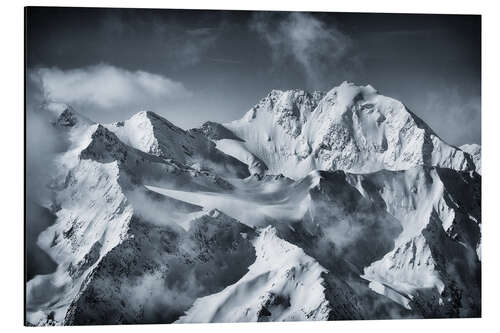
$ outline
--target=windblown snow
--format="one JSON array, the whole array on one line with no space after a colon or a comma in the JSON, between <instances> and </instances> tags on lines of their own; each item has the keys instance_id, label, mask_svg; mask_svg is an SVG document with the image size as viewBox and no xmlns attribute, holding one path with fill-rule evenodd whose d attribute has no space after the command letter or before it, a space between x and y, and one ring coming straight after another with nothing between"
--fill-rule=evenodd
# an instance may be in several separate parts
<instances>
[{"instance_id":1,"label":"windblown snow","mask_svg":"<svg viewBox=\"0 0 500 333\"><path fill-rule=\"evenodd\" d=\"M125 121L102 125L84 117L68 105L51 102L44 103L38 112L53 126L66 148L55 156L50 189L51 196L38 203L55 215L55 222L38 235L37 244L58 266L52 273L35 276L26 283L26 320L29 325L80 325L91 324L229 322L409 318L480 317L481 310L481 147L475 144L456 147L448 144L401 102L379 94L374 88L345 82L327 92L285 91L273 90L239 120L223 124L208 122L198 129L183 130L152 111L141 111Z\"/></svg>"}]
</instances>

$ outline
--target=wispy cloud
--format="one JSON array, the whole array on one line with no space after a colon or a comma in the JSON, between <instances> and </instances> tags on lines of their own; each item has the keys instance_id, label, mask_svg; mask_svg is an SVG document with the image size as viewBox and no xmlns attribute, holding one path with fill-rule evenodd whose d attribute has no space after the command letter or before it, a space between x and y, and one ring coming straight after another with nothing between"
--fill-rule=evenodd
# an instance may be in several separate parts
<instances>
[{"instance_id":1,"label":"wispy cloud","mask_svg":"<svg viewBox=\"0 0 500 333\"><path fill-rule=\"evenodd\" d=\"M251 28L258 32L268 43L272 49L274 62L279 62L285 57L292 57L303 69L310 85L318 86L328 71L332 74L343 74L347 71L346 61L353 63L354 58L347 58L353 42L348 36L332 24L328 26L314 15L306 13L289 13L282 17L282 14L260 13L254 16L251 22Z\"/></svg>"},{"instance_id":2,"label":"wispy cloud","mask_svg":"<svg viewBox=\"0 0 500 333\"><path fill-rule=\"evenodd\" d=\"M434 124L434 129L440 136L451 144L460 145L467 143L481 143L481 97L478 95L473 95L464 92L456 86L448 86L438 90L426 93L425 98L420 107L416 107L415 111L431 124Z\"/></svg>"},{"instance_id":3,"label":"wispy cloud","mask_svg":"<svg viewBox=\"0 0 500 333\"><path fill-rule=\"evenodd\" d=\"M30 76L33 81L39 83L46 100L68 103L81 108L97 108L102 111L112 110L117 107L130 106L145 108L170 100L187 97L191 94L182 84L164 76L143 71L131 71L105 64L67 70L62 70L58 68L41 68L32 72Z\"/></svg>"},{"instance_id":4,"label":"wispy cloud","mask_svg":"<svg viewBox=\"0 0 500 333\"><path fill-rule=\"evenodd\" d=\"M67 148L65 140L60 136L45 115L39 111L40 107L44 100L40 82L32 79L26 81L26 157L25 161L26 169L26 198L29 205L32 203L44 204L50 196L50 191L47 185L51 179L53 168L53 159L56 153L63 151ZM30 219L31 227L36 228L42 220L34 219ZM27 214L33 213L33 211L28 211Z\"/></svg>"}]
</instances>

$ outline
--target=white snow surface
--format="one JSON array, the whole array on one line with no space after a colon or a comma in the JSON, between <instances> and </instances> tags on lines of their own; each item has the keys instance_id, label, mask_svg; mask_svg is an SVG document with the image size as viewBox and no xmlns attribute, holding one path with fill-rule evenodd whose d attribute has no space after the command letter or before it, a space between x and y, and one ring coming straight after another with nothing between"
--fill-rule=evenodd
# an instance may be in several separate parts
<instances>
[{"instance_id":1,"label":"white snow surface","mask_svg":"<svg viewBox=\"0 0 500 333\"><path fill-rule=\"evenodd\" d=\"M59 184L53 184L61 188L56 194L55 201L61 206L56 214L57 218L56 223L41 233L37 244L59 265L54 273L46 275L39 275L27 282L27 322L42 324L50 312L54 312L53 320L57 323L62 323L68 307L77 295L85 279L102 257L124 239L133 211L118 183L119 170L116 162L100 163L79 158L80 152L90 144L92 135L98 126L87 124L88 127L75 126L69 133L70 149L57 157L58 169L54 172Z\"/></svg>"}]
</instances>

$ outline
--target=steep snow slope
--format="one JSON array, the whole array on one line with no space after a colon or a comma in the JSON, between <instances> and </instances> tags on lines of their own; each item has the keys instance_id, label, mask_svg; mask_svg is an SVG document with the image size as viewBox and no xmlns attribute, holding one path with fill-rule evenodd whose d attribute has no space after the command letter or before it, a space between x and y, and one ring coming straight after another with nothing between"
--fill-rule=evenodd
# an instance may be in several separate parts
<instances>
[{"instance_id":1,"label":"steep snow slope","mask_svg":"<svg viewBox=\"0 0 500 333\"><path fill-rule=\"evenodd\" d=\"M93 267L105 254L122 240L127 230L132 213L132 209L122 192L118 180L119 171L116 163L103 164L92 161L82 160L76 165L59 186L54 203L54 212L57 217L55 224L44 231L39 237L38 244L57 263L58 267L54 273L47 275L40 275L29 281L27 287L27 301L28 321L32 323L39 323L44 321L49 317L56 322L61 323L68 307L78 292L83 282Z\"/></svg>"},{"instance_id":2,"label":"steep snow slope","mask_svg":"<svg viewBox=\"0 0 500 333\"><path fill-rule=\"evenodd\" d=\"M216 143L218 149L225 152L229 155L234 157L248 165L249 172L253 175L255 174L260 175L264 174L268 168L262 161L248 150L243 140L239 138L227 128L220 124L209 121L203 124L199 130L209 139Z\"/></svg>"},{"instance_id":3,"label":"steep snow slope","mask_svg":"<svg viewBox=\"0 0 500 333\"><path fill-rule=\"evenodd\" d=\"M227 154L234 157L240 161L247 164L249 172L253 175L264 175L268 169L264 162L257 157L249 151L246 147L245 143L241 142L241 140L227 139L222 139L217 141L216 142L216 146L219 150L223 151Z\"/></svg>"},{"instance_id":4,"label":"steep snow slope","mask_svg":"<svg viewBox=\"0 0 500 333\"><path fill-rule=\"evenodd\" d=\"M181 230L200 208L150 192L140 184L144 181L157 185L174 184L181 188L215 190L222 192L230 189L231 185L219 177L204 171L199 171L167 161L153 155L146 154L123 143L111 132L104 127L91 122L81 121L77 114L67 108L60 112L54 123L68 142L68 150L58 155L55 162L56 168L53 172L53 181L50 185L54 194L50 207L56 218L55 223L41 233L38 239L38 246L45 251L58 266L53 274L35 276L27 285L27 321L33 324L63 324L70 305L89 282L89 277L102 259L114 248L130 237L130 225L133 218L140 218L153 225L162 226L168 225L172 228ZM60 121L60 117L78 120L75 122Z\"/></svg>"},{"instance_id":5,"label":"steep snow slope","mask_svg":"<svg viewBox=\"0 0 500 333\"><path fill-rule=\"evenodd\" d=\"M481 215L480 210L480 176L474 172L459 172L448 169L423 168L419 167L397 173L385 171L367 175L350 175L351 181L365 195L376 200L382 199L386 206L388 212L401 222L403 230L396 239L394 249L386 254L383 258L365 268L363 277L376 283L371 286L383 293L396 291L405 297L400 298L401 304L420 313L425 317L460 317L477 316L480 312L480 238Z\"/></svg>"},{"instance_id":6,"label":"steep snow slope","mask_svg":"<svg viewBox=\"0 0 500 333\"><path fill-rule=\"evenodd\" d=\"M404 170L417 165L437 166L459 170L474 169L470 156L459 149L445 143L421 120L407 109L402 103L391 98L380 95L372 86L359 86L345 82L324 94L317 93L311 94L300 90L282 91L274 90L249 111L241 120L222 125L239 139L232 138L227 135L215 140L218 144L218 148L243 161L248 160L241 151L241 146L267 166L269 174L281 174L296 179L303 177L312 170L342 170L358 173L368 173L383 169L396 170ZM211 127L209 123L204 127Z\"/></svg>"},{"instance_id":7,"label":"steep snow slope","mask_svg":"<svg viewBox=\"0 0 500 333\"><path fill-rule=\"evenodd\" d=\"M217 149L214 144L203 135L200 131L196 130L185 131L170 122L162 117L150 111L144 111L136 114L126 121L119 122L105 126L110 130L116 134L121 141L141 151L166 159L171 159L181 164L186 165L198 170L208 170L213 171L219 174L225 174L240 178L249 176L247 165L234 158L223 153Z\"/></svg>"},{"instance_id":8,"label":"steep snow slope","mask_svg":"<svg viewBox=\"0 0 500 333\"><path fill-rule=\"evenodd\" d=\"M256 253L256 260L249 268L249 272L237 282L218 293L198 299L193 306L176 322L183 323L188 323L260 321L293 321L314 320L363 319L363 312L357 305L357 300L348 286L333 278L328 271L297 247L277 237L275 229L268 227L259 232L258 236L253 242Z\"/></svg>"},{"instance_id":9,"label":"steep snow slope","mask_svg":"<svg viewBox=\"0 0 500 333\"><path fill-rule=\"evenodd\" d=\"M476 169L476 170L480 175L481 173L481 146L477 144L466 144L461 146L460 145L460 149L470 154L474 162Z\"/></svg>"}]
</instances>

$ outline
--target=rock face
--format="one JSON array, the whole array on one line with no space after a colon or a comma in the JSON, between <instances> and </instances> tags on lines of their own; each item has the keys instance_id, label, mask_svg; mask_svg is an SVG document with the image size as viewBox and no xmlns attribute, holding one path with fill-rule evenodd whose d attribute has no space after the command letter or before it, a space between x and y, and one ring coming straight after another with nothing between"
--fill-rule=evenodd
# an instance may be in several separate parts
<instances>
[{"instance_id":1,"label":"rock face","mask_svg":"<svg viewBox=\"0 0 500 333\"><path fill-rule=\"evenodd\" d=\"M199 129L185 131L153 112L140 112L127 120L111 124L96 124L64 104L46 103L40 110L66 145L55 157L49 196L44 203L32 203L31 220L38 211L51 218L35 236L30 248L42 249L51 265L27 281L27 325L60 325L266 321L474 317L481 315L481 147L469 144L458 148L446 144L422 121L398 101L378 94L374 88L344 83L328 92L272 91L240 120L228 124L206 123Z\"/></svg>"}]
</instances>

